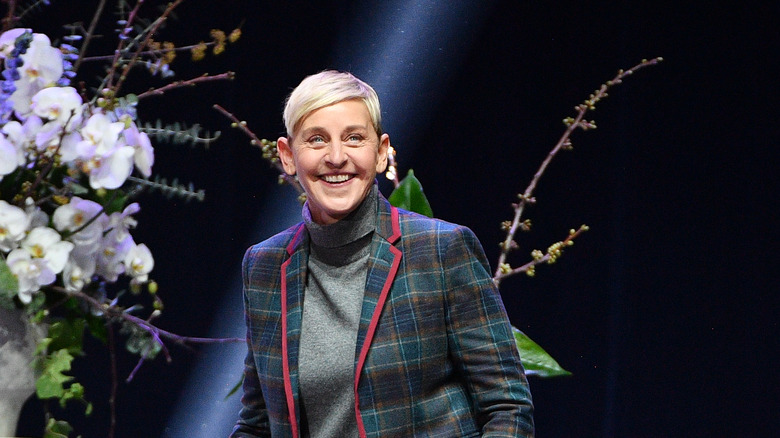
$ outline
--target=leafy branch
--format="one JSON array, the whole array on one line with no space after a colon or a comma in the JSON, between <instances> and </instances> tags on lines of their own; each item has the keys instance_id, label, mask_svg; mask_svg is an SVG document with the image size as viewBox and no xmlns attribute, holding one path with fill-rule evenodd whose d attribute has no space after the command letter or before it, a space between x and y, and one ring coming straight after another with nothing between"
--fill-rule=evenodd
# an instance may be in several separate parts
<instances>
[{"instance_id":1,"label":"leafy branch","mask_svg":"<svg viewBox=\"0 0 780 438\"><path fill-rule=\"evenodd\" d=\"M162 142L169 142L176 145L185 144L190 144L192 145L201 144L208 148L210 144L217 140L221 134L219 130L212 135L209 131L202 130L199 124L194 124L189 127L182 123L178 122L165 125L158 119L154 124L146 122L141 126L141 130L156 140Z\"/></svg>"},{"instance_id":2,"label":"leafy branch","mask_svg":"<svg viewBox=\"0 0 780 438\"><path fill-rule=\"evenodd\" d=\"M140 358L131 373L125 380L130 383L148 357L152 358L161 350L169 363L173 360L165 340L178 345L240 343L246 342L245 338L210 338L183 336L161 329L153 324L152 320L160 315L162 303L155 293L155 309L146 320L132 314L133 308L126 309L117 305L116 300L98 299L81 291L72 291L59 287L51 287L52 290L68 298L73 298L89 307L93 313L100 314L105 322L106 338L109 348L111 367L111 393L109 398L110 416L109 438L114 435L116 423L116 398L118 387L116 344L112 322L120 324L122 332L130 336L127 343L128 352L139 354ZM42 365L42 377L38 383L38 396L43 399L48 398L58 398L63 407L68 400L76 400L86 404L86 411L88 415L92 408L84 399L84 389L82 385L73 383L65 389L64 384L70 382L73 378L63 373L70 370L70 365L75 355L81 353L81 341L84 325L83 319L76 327L77 334L72 335L73 323L61 322L56 323L51 327L65 327L55 331L64 332L65 336L56 336L51 329L39 348L48 349L47 354L40 357L39 361ZM72 337L71 344L59 345L64 348L48 348L61 337ZM66 422L57 422L60 426L69 427Z\"/></svg>"},{"instance_id":3,"label":"leafy branch","mask_svg":"<svg viewBox=\"0 0 780 438\"><path fill-rule=\"evenodd\" d=\"M178 183L178 179L174 178L169 184L166 178L161 178L158 174L153 181L145 178L141 178L132 176L128 177L128 181L136 183L140 186L139 191L147 188L152 191L158 191L169 199L176 197L186 201L190 201L194 199L202 202L205 198L205 191L201 189L195 190L193 183L190 183L186 186Z\"/></svg>"}]
</instances>

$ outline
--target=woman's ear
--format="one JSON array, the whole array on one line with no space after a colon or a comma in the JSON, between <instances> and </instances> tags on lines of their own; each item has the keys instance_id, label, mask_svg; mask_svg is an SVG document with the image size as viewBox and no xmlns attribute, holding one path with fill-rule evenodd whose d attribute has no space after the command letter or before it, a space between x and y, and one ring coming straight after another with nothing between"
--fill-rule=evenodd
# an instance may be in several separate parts
<instances>
[{"instance_id":1,"label":"woman's ear","mask_svg":"<svg viewBox=\"0 0 780 438\"><path fill-rule=\"evenodd\" d=\"M287 137L279 137L277 141L277 149L280 160L284 170L288 175L295 175L296 171L293 153L292 148Z\"/></svg>"},{"instance_id":2,"label":"woman's ear","mask_svg":"<svg viewBox=\"0 0 780 438\"><path fill-rule=\"evenodd\" d=\"M385 171L388 163L388 153L390 145L389 135L387 133L383 133L379 140L378 149L377 163L376 168L376 173L379 174Z\"/></svg>"}]
</instances>

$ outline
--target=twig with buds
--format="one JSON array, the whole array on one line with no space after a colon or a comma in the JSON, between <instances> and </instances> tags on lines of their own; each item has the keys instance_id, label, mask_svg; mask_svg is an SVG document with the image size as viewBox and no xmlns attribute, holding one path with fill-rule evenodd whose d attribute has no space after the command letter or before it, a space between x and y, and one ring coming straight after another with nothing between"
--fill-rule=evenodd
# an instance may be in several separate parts
<instances>
[{"instance_id":1,"label":"twig with buds","mask_svg":"<svg viewBox=\"0 0 780 438\"><path fill-rule=\"evenodd\" d=\"M596 103L608 96L607 91L613 86L622 83L623 79L642 68L656 64L662 61L661 57L643 61L627 70L619 70L616 76L611 80L605 83L582 103L574 107L576 114L563 120L567 128L542 163L523 193L518 195L519 201L513 205L515 214L512 221L504 222L503 226L507 232L505 239L500 245L501 250L493 280L497 286L503 278L523 272L533 276L535 266L542 263L553 263L561 254L563 248L572 245L575 238L588 229L584 225L577 230L572 230L566 239L551 246L545 254L536 249L532 254L533 260L517 268L513 268L506 261L509 251L519 248L514 238L518 230L526 230L530 229L530 223L521 219L526 205L535 203L534 191L540 179L553 159L561 149L569 150L573 147L570 138L572 133L577 129L587 130L596 128L595 122L583 119L587 112L595 109Z\"/></svg>"},{"instance_id":2,"label":"twig with buds","mask_svg":"<svg viewBox=\"0 0 780 438\"><path fill-rule=\"evenodd\" d=\"M112 84L113 79L113 75L109 74L109 87L117 94L127 77L130 70L140 58L142 53L147 49L152 38L156 33L160 26L164 23L175 8L181 4L184 0L176 0L169 3L164 11L152 24L150 28L145 34L144 40L130 59L125 65L120 75L116 84ZM129 33L131 28L130 25L137 12L138 8L143 2L143 0L139 0L123 32ZM117 50L117 56L112 66L112 73L117 66L119 50ZM120 37L120 44L122 44L122 40Z\"/></svg>"},{"instance_id":3,"label":"twig with buds","mask_svg":"<svg viewBox=\"0 0 780 438\"><path fill-rule=\"evenodd\" d=\"M232 121L231 127L239 129L250 138L250 144L260 148L263 152L263 156L280 174L280 183L283 182L290 184L302 197L304 192L302 187L295 177L287 174L284 170L281 164L276 147L276 142L265 139L260 139L252 130L248 128L246 121L239 120L236 116L219 105L216 104L212 107Z\"/></svg>"}]
</instances>

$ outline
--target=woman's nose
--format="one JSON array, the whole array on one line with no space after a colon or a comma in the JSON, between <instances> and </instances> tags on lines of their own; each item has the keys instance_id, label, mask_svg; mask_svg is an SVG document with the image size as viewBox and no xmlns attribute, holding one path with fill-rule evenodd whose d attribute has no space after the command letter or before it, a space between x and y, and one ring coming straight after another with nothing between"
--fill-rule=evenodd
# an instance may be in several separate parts
<instances>
[{"instance_id":1,"label":"woman's nose","mask_svg":"<svg viewBox=\"0 0 780 438\"><path fill-rule=\"evenodd\" d=\"M331 144L328 149L328 153L326 159L329 164L335 167L340 167L344 165L347 160L347 156L345 152L343 147L340 142L336 141Z\"/></svg>"}]
</instances>

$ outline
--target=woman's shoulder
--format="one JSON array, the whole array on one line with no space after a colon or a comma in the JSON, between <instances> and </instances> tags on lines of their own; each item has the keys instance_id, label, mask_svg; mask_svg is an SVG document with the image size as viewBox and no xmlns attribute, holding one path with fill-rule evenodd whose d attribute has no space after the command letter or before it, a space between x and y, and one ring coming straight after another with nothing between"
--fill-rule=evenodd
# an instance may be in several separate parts
<instances>
[{"instance_id":1,"label":"woman's shoulder","mask_svg":"<svg viewBox=\"0 0 780 438\"><path fill-rule=\"evenodd\" d=\"M247 256L254 255L281 252L286 253L288 247L291 243L299 234L300 229L303 227L303 223L299 223L293 226L249 247L246 253Z\"/></svg>"},{"instance_id":2,"label":"woman's shoulder","mask_svg":"<svg viewBox=\"0 0 780 438\"><path fill-rule=\"evenodd\" d=\"M399 224L401 228L402 234L429 233L434 233L440 235L465 235L472 236L473 232L466 226L451 222L442 219L429 217L413 212L405 210L399 208Z\"/></svg>"},{"instance_id":3,"label":"woman's shoulder","mask_svg":"<svg viewBox=\"0 0 780 438\"><path fill-rule=\"evenodd\" d=\"M461 228L468 228L462 225L447 221L443 219L430 217L414 212L398 208L398 212L399 222L403 225L418 228L440 230L444 231L455 230Z\"/></svg>"}]
</instances>

